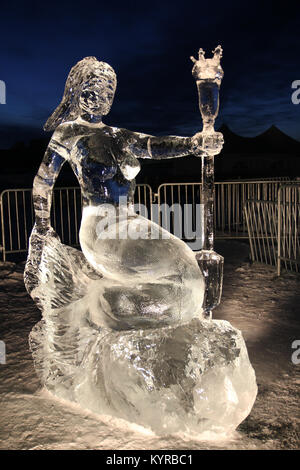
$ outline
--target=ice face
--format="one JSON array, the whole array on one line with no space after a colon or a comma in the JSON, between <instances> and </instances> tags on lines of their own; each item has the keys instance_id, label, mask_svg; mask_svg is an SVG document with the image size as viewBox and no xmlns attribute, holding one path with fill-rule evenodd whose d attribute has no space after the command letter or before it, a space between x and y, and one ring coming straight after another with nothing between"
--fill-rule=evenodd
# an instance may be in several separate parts
<instances>
[{"instance_id":1,"label":"ice face","mask_svg":"<svg viewBox=\"0 0 300 470\"><path fill-rule=\"evenodd\" d=\"M67 79L62 100L60 104L48 119L44 127L45 130L55 130L59 125L66 121L70 122L75 120L84 111L89 122L93 122L94 112L99 116L99 104L101 103L102 110L104 115L108 113L110 108L117 83L116 75L113 69L109 64L97 60L96 57L85 57L72 68Z\"/></svg>"},{"instance_id":2,"label":"ice face","mask_svg":"<svg viewBox=\"0 0 300 470\"><path fill-rule=\"evenodd\" d=\"M111 83L103 75L99 75L101 76L95 77L84 84L79 100L79 105L84 113L89 113L96 116L103 116L108 114L110 110L114 96L115 89Z\"/></svg>"}]
</instances>

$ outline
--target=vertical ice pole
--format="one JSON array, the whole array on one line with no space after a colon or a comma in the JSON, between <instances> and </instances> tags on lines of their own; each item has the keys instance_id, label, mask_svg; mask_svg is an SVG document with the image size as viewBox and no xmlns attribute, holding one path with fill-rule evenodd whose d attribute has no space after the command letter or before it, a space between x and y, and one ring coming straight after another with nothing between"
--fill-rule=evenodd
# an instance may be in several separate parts
<instances>
[{"instance_id":1,"label":"vertical ice pole","mask_svg":"<svg viewBox=\"0 0 300 470\"><path fill-rule=\"evenodd\" d=\"M222 291L223 273L223 265L224 259L214 251L214 157L219 151L210 150L202 156L202 166L201 170L202 186L202 202L204 206L204 238L203 249L195 255L199 266L205 278L206 286L203 307L205 317L209 319L212 315L212 309L216 307L220 301ZM215 135L214 125L219 109L219 90L223 76L223 72L220 62L222 55L222 50L221 46L217 46L213 53L213 57L209 59L205 59L205 53L203 49L199 49L198 60L191 56L191 59L194 63L192 73L196 81L199 99L199 107L203 123L202 138L203 136L203 147L212 148L209 144Z\"/></svg>"}]
</instances>

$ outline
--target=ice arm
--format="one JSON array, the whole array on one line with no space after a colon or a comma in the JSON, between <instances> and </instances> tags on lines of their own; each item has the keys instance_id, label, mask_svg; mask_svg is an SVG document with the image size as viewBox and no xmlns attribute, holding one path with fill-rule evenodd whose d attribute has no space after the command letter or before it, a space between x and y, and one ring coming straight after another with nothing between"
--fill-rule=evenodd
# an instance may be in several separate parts
<instances>
[{"instance_id":1,"label":"ice arm","mask_svg":"<svg viewBox=\"0 0 300 470\"><path fill-rule=\"evenodd\" d=\"M66 159L62 155L63 151L58 152L60 144L52 140L51 140L38 171L38 172L34 179L33 186L33 202L37 227L42 229L46 229L50 227L50 216L53 188L58 175Z\"/></svg>"},{"instance_id":2,"label":"ice arm","mask_svg":"<svg viewBox=\"0 0 300 470\"><path fill-rule=\"evenodd\" d=\"M153 159L163 159L183 157L185 156L202 153L202 152L199 146L199 135L198 133L197 143L193 137L167 136L162 136L158 137L150 135L129 131L123 128L121 138L124 142L123 149L128 151L133 154L136 158Z\"/></svg>"},{"instance_id":3,"label":"ice arm","mask_svg":"<svg viewBox=\"0 0 300 470\"><path fill-rule=\"evenodd\" d=\"M153 136L148 136L137 139L135 143L130 148L133 152L137 158L165 159L171 158L175 158L187 156L193 154L195 150L190 137L166 136L157 137Z\"/></svg>"},{"instance_id":4,"label":"ice arm","mask_svg":"<svg viewBox=\"0 0 300 470\"><path fill-rule=\"evenodd\" d=\"M165 136L157 137L145 134L130 131L123 129L121 131L121 138L123 142L123 150L128 151L137 158L160 159L176 158L191 155L199 157L207 155L216 155L220 153L224 144L223 135L219 132L215 132L211 134L207 135L200 132L191 137L169 136Z\"/></svg>"}]
</instances>

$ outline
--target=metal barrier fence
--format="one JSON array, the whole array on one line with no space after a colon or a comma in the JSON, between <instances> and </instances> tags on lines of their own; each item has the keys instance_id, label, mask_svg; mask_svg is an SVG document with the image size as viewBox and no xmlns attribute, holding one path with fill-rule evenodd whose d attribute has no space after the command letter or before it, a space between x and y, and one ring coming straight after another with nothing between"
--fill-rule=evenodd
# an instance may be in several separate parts
<instances>
[{"instance_id":1,"label":"metal barrier fence","mask_svg":"<svg viewBox=\"0 0 300 470\"><path fill-rule=\"evenodd\" d=\"M10 189L2 192L0 199L1 223L1 241L3 261L5 261L7 254L20 253L28 251L28 243L31 231L34 224L34 213L31 189ZM80 187L54 188L53 195L51 217L51 224L60 237L63 243L73 246L79 246L78 234L80 229L82 204ZM137 211L143 212L142 205L146 207L150 218L152 213L152 188L148 185L137 185L135 193L135 202Z\"/></svg>"},{"instance_id":2,"label":"metal barrier fence","mask_svg":"<svg viewBox=\"0 0 300 470\"><path fill-rule=\"evenodd\" d=\"M300 183L281 185L278 190L276 201L264 201L252 200L246 201L244 208L249 237L251 256L252 260L275 266L277 266L277 272L280 276L282 266L287 270L300 272Z\"/></svg>"},{"instance_id":3,"label":"metal barrier fence","mask_svg":"<svg viewBox=\"0 0 300 470\"><path fill-rule=\"evenodd\" d=\"M278 192L278 241L278 249L277 272L280 275L282 265L286 270L290 270L300 272L300 183L281 186Z\"/></svg>"},{"instance_id":4,"label":"metal barrier fence","mask_svg":"<svg viewBox=\"0 0 300 470\"><path fill-rule=\"evenodd\" d=\"M214 212L216 239L229 238L239 239L248 238L247 226L243 211L245 202L250 199L261 200L276 200L278 190L283 181L279 178L270 180L233 181L219 182L215 182L215 210ZM202 200L201 183L197 182L193 183L171 183L159 185L158 192L153 195L157 198L159 207L165 203L171 205L178 203L182 205L184 210L184 205L191 203L195 209L197 204L201 204ZM192 224L195 226L196 213L194 208Z\"/></svg>"},{"instance_id":5,"label":"metal barrier fence","mask_svg":"<svg viewBox=\"0 0 300 470\"><path fill-rule=\"evenodd\" d=\"M275 266L277 265L278 231L277 233L278 223L278 205L277 201L266 201L250 200L245 203L244 208L249 237L251 260L256 261Z\"/></svg>"},{"instance_id":6,"label":"metal barrier fence","mask_svg":"<svg viewBox=\"0 0 300 470\"><path fill-rule=\"evenodd\" d=\"M232 238L237 239L248 238L247 225L243 210L245 202L250 199L266 201L276 200L278 190L282 182L279 178L270 180L215 182L215 220L216 238ZM34 221L34 215L32 202L31 189L10 189L2 192L0 196L2 251L4 261L7 254L25 252L27 251L28 241ZM159 214L161 214L160 209L164 203L171 205L177 202L182 206L182 212L184 216L184 204L192 204L192 226L194 231L197 216L196 212L197 204L201 204L201 183L173 183L160 185L157 193L153 194L150 185L137 185L135 195L135 201L138 210L139 205L146 205L148 212L148 217L152 220L153 197L158 203ZM81 219L81 194L79 186L70 188L55 188L53 192L52 215L52 225L60 236L63 242L73 246L79 245L78 235ZM171 222L169 231L173 232L173 227Z\"/></svg>"}]
</instances>

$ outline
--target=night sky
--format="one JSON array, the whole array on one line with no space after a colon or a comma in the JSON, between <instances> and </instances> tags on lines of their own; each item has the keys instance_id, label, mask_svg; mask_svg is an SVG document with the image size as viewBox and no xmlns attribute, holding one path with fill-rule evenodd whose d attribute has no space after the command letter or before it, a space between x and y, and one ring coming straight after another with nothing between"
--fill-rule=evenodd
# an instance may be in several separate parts
<instances>
[{"instance_id":1,"label":"night sky","mask_svg":"<svg viewBox=\"0 0 300 470\"><path fill-rule=\"evenodd\" d=\"M0 104L0 149L19 141L42 135L42 126L61 99L67 74L72 66L83 57L93 55L113 66L118 76L118 87L111 113L103 120L108 124L159 135L166 134L191 135L201 129L201 121L198 107L196 86L191 74L192 64L189 57L196 54L200 46L209 52L220 43L225 51L222 63L225 74L221 90L220 112L216 128L225 123L236 133L245 136L255 136L274 124L290 136L300 140L300 106L291 102L292 82L300 79L300 9L288 1L276 6L275 2L253 1L147 1L83 1L75 3L61 0L54 2L7 2L1 6L0 43L1 52L0 79L6 82L7 104Z\"/></svg>"}]
</instances>

